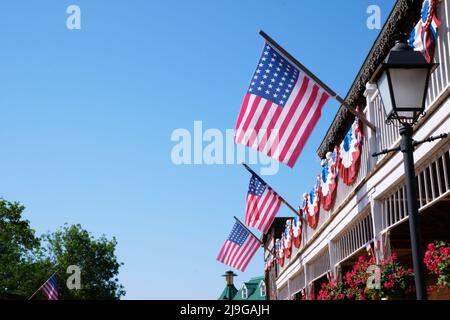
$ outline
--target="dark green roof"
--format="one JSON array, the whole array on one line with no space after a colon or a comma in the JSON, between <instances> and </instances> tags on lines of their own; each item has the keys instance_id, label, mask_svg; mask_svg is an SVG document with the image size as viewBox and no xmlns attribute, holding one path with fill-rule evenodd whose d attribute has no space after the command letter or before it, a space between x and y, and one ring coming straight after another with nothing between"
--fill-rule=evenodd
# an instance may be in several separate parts
<instances>
[{"instance_id":1,"label":"dark green roof","mask_svg":"<svg viewBox=\"0 0 450 320\"><path fill-rule=\"evenodd\" d=\"M266 300L266 296L261 296L261 294L260 285L264 283L264 276L259 276L261 277L256 277L251 279L247 282L244 283L239 291L238 291L233 300ZM243 299L242 293L245 287L246 291L247 289L248 294L247 298Z\"/></svg>"},{"instance_id":2,"label":"dark green roof","mask_svg":"<svg viewBox=\"0 0 450 320\"><path fill-rule=\"evenodd\" d=\"M226 286L223 291L218 300L229 300L228 297L229 290L227 286ZM235 287L236 286L232 286L231 290L232 300L235 297L238 291Z\"/></svg>"}]
</instances>

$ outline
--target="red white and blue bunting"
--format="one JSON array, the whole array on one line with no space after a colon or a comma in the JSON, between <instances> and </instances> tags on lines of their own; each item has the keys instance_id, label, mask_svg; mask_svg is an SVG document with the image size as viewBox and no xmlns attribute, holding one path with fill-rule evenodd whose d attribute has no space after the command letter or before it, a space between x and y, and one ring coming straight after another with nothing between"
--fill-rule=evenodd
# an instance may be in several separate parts
<instances>
[{"instance_id":1,"label":"red white and blue bunting","mask_svg":"<svg viewBox=\"0 0 450 320\"><path fill-rule=\"evenodd\" d=\"M334 149L336 151L327 153L326 159L322 161L321 186L321 204L324 210L329 211L333 205L335 200L337 183L337 169L336 164L337 152L337 148Z\"/></svg>"},{"instance_id":2,"label":"red white and blue bunting","mask_svg":"<svg viewBox=\"0 0 450 320\"><path fill-rule=\"evenodd\" d=\"M287 220L286 223L286 227L283 234L282 238L283 244L284 253L286 258L290 258L291 254L292 243L291 236L292 236L291 229L292 228L291 224L291 220Z\"/></svg>"},{"instance_id":3,"label":"red white and blue bunting","mask_svg":"<svg viewBox=\"0 0 450 320\"><path fill-rule=\"evenodd\" d=\"M296 249L300 248L301 243L302 227L302 222L300 218L296 216L292 219L292 226L291 230L292 234L292 242Z\"/></svg>"},{"instance_id":4,"label":"red white and blue bunting","mask_svg":"<svg viewBox=\"0 0 450 320\"><path fill-rule=\"evenodd\" d=\"M314 187L309 194L305 194L304 197L306 204L304 204L304 212L306 215L306 220L309 226L313 229L317 227L319 219L320 209L320 177L317 177L316 183Z\"/></svg>"},{"instance_id":5,"label":"red white and blue bunting","mask_svg":"<svg viewBox=\"0 0 450 320\"><path fill-rule=\"evenodd\" d=\"M284 264L284 253L282 241L280 239L276 239L275 245L276 247L277 262L280 267L282 267Z\"/></svg>"},{"instance_id":6,"label":"red white and blue bunting","mask_svg":"<svg viewBox=\"0 0 450 320\"><path fill-rule=\"evenodd\" d=\"M275 259L273 255L271 253L267 258L265 264L265 269L264 267L265 272L270 272L272 269L274 265L274 261Z\"/></svg>"},{"instance_id":7,"label":"red white and blue bunting","mask_svg":"<svg viewBox=\"0 0 450 320\"><path fill-rule=\"evenodd\" d=\"M437 30L441 23L436 16L436 0L424 0L423 3L421 13L421 17L417 24L411 32L410 36L409 43L416 51L420 51L430 64L433 60L435 51L435 49L437 38Z\"/></svg>"},{"instance_id":8,"label":"red white and blue bunting","mask_svg":"<svg viewBox=\"0 0 450 320\"><path fill-rule=\"evenodd\" d=\"M337 165L339 173L339 178L347 185L352 185L356 180L358 173L360 165L362 145L363 134L362 133L362 126L359 120L355 119L354 123L345 136L338 150L337 161Z\"/></svg>"}]
</instances>

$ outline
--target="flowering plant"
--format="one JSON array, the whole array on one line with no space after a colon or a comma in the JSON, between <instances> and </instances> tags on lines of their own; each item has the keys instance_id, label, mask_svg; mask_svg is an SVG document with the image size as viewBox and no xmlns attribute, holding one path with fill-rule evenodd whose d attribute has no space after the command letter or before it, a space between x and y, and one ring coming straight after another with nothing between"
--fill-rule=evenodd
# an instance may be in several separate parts
<instances>
[{"instance_id":1,"label":"flowering plant","mask_svg":"<svg viewBox=\"0 0 450 320\"><path fill-rule=\"evenodd\" d=\"M327 283L323 283L320 291L317 297L317 300L344 300L346 297L346 293L347 285L342 282L331 282Z\"/></svg>"},{"instance_id":2,"label":"flowering plant","mask_svg":"<svg viewBox=\"0 0 450 320\"><path fill-rule=\"evenodd\" d=\"M367 272L368 266L375 264L375 260L372 258L368 260L362 256L358 258L358 262L354 265L352 271L346 273L344 280L346 284L346 298L354 300L366 300L368 297L367 280L370 274Z\"/></svg>"},{"instance_id":3,"label":"flowering plant","mask_svg":"<svg viewBox=\"0 0 450 320\"><path fill-rule=\"evenodd\" d=\"M380 266L381 270L379 296L383 297L400 298L404 298L411 294L415 292L414 279L414 274L412 269L407 269L401 265L397 259L396 253L391 256L391 257L381 262ZM375 294L377 293L375 290Z\"/></svg>"},{"instance_id":4,"label":"flowering plant","mask_svg":"<svg viewBox=\"0 0 450 320\"><path fill-rule=\"evenodd\" d=\"M427 268L430 272L438 277L437 281L437 285L440 289L445 287L450 288L450 246L444 242L440 241L441 242L430 243L425 254L424 262Z\"/></svg>"}]
</instances>

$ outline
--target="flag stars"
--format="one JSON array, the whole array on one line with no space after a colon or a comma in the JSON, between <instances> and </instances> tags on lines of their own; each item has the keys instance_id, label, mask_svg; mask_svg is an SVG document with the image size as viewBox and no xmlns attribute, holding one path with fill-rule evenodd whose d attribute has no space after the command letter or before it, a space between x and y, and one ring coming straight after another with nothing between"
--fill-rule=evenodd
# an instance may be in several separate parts
<instances>
[{"instance_id":1,"label":"flag stars","mask_svg":"<svg viewBox=\"0 0 450 320\"><path fill-rule=\"evenodd\" d=\"M298 78L298 71L290 62L279 55L275 51L271 46L267 44L264 49L257 67L248 92L271 101L282 106L288 102L293 89Z\"/></svg>"}]
</instances>

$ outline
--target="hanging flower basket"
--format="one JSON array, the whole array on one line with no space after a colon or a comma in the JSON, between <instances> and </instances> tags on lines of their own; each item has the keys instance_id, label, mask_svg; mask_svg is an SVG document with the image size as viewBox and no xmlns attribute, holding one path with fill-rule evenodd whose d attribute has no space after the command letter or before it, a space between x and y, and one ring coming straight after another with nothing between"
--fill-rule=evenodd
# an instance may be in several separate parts
<instances>
[{"instance_id":1,"label":"hanging flower basket","mask_svg":"<svg viewBox=\"0 0 450 320\"><path fill-rule=\"evenodd\" d=\"M430 273L436 277L436 287L443 289L445 288L450 289L450 248L449 244L441 241L437 241L428 245L424 260L426 267L430 272Z\"/></svg>"}]
</instances>

